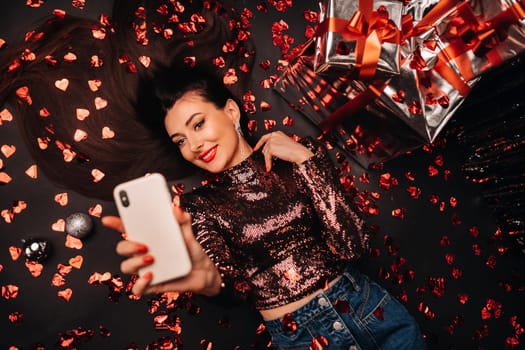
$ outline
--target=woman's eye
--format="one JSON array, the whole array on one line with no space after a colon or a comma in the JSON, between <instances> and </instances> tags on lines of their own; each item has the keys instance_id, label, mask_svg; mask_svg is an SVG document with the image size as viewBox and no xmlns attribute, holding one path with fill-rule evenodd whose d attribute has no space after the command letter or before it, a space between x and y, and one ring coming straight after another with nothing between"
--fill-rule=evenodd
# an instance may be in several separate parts
<instances>
[{"instance_id":1,"label":"woman's eye","mask_svg":"<svg viewBox=\"0 0 525 350\"><path fill-rule=\"evenodd\" d=\"M204 120L202 120L198 122L194 125L194 129L197 130L201 127L203 126L204 122Z\"/></svg>"},{"instance_id":2,"label":"woman's eye","mask_svg":"<svg viewBox=\"0 0 525 350\"><path fill-rule=\"evenodd\" d=\"M184 144L185 139L181 138L182 139L174 140L174 142L175 144L180 147L181 146Z\"/></svg>"}]
</instances>

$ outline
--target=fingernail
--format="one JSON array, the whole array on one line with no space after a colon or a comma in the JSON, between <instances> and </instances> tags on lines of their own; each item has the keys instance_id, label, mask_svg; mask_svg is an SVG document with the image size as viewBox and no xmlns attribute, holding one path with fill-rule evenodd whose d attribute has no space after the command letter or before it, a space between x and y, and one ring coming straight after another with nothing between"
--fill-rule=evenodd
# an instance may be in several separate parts
<instances>
[{"instance_id":1,"label":"fingernail","mask_svg":"<svg viewBox=\"0 0 525 350\"><path fill-rule=\"evenodd\" d=\"M153 273L151 271L147 271L149 272L144 273L143 278L150 280L153 278Z\"/></svg>"},{"instance_id":2,"label":"fingernail","mask_svg":"<svg viewBox=\"0 0 525 350\"><path fill-rule=\"evenodd\" d=\"M148 252L148 247L145 245L141 245L137 247L136 252L136 253L140 254L144 254L144 253Z\"/></svg>"},{"instance_id":3,"label":"fingernail","mask_svg":"<svg viewBox=\"0 0 525 350\"><path fill-rule=\"evenodd\" d=\"M180 198L177 194L175 197L174 195L173 202L173 203L175 207L180 207Z\"/></svg>"},{"instance_id":4,"label":"fingernail","mask_svg":"<svg viewBox=\"0 0 525 350\"><path fill-rule=\"evenodd\" d=\"M153 256L149 255L147 255L142 258L144 264L148 264L148 265L153 263L154 261L154 260Z\"/></svg>"}]
</instances>

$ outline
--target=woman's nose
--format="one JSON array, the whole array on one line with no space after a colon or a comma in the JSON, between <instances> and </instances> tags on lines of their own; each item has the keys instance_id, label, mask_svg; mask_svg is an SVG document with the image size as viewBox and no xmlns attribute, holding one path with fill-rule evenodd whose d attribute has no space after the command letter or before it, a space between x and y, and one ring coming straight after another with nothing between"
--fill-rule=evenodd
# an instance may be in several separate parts
<instances>
[{"instance_id":1,"label":"woman's nose","mask_svg":"<svg viewBox=\"0 0 525 350\"><path fill-rule=\"evenodd\" d=\"M196 137L190 137L192 138L188 138L190 149L193 152L198 152L202 149L203 145L203 141Z\"/></svg>"}]
</instances>

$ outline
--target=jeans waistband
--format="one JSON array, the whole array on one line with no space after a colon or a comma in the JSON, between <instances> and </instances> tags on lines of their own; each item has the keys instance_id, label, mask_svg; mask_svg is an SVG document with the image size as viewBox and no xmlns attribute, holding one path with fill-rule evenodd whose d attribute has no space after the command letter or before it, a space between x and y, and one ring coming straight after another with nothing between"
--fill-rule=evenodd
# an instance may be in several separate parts
<instances>
[{"instance_id":1,"label":"jeans waistband","mask_svg":"<svg viewBox=\"0 0 525 350\"><path fill-rule=\"evenodd\" d=\"M307 303L287 316L278 319L265 321L264 322L270 334L276 334L286 332L282 324L289 322L283 318L288 318L294 322L297 327L301 327L301 325L328 309L332 308L332 300L336 300L341 293L341 291L358 290L360 289L360 281L363 276L355 267L351 265L343 272L340 279L336 283L326 290L323 290Z\"/></svg>"}]
</instances>

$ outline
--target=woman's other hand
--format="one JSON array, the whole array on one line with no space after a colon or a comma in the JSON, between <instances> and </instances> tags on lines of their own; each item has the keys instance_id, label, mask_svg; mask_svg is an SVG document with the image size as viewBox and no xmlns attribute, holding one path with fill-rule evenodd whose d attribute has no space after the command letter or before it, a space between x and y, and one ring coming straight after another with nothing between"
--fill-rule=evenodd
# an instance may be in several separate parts
<instances>
[{"instance_id":1,"label":"woman's other hand","mask_svg":"<svg viewBox=\"0 0 525 350\"><path fill-rule=\"evenodd\" d=\"M181 227L182 234L188 250L192 264L192 268L189 274L183 277L173 280L153 285L150 284L153 277L152 272L145 272L137 279L131 291L137 295L180 291L178 292L190 291L204 295L209 296L217 295L220 291L221 279L219 272L211 260L205 253L200 244L195 240L191 226L191 217L178 206L174 205L173 212ZM120 267L122 272L128 274L137 274L138 270L154 263L154 256L148 254L148 246L140 242L136 242L127 240L122 240L117 243L116 252L120 255L126 257L122 262ZM124 232L124 227L120 218L115 216L106 216L102 218L102 225L120 232Z\"/></svg>"},{"instance_id":2,"label":"woman's other hand","mask_svg":"<svg viewBox=\"0 0 525 350\"><path fill-rule=\"evenodd\" d=\"M254 147L254 151L261 149L265 159L266 170L270 172L272 165L272 159L273 157L298 164L303 162L313 156L313 154L308 148L297 142L281 131L277 131L275 132L269 133L262 136Z\"/></svg>"}]
</instances>

